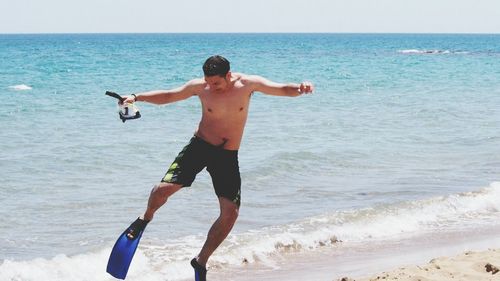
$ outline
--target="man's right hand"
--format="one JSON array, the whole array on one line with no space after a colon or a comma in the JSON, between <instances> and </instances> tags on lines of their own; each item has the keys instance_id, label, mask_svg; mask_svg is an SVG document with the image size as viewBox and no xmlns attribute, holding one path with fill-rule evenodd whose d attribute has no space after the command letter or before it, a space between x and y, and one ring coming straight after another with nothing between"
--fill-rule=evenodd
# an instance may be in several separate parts
<instances>
[{"instance_id":1,"label":"man's right hand","mask_svg":"<svg viewBox=\"0 0 500 281\"><path fill-rule=\"evenodd\" d=\"M119 104L127 103L131 103L130 104L135 102L136 100L135 96L134 95L131 95L127 96L123 96L124 100L123 98L123 101L119 101Z\"/></svg>"}]
</instances>

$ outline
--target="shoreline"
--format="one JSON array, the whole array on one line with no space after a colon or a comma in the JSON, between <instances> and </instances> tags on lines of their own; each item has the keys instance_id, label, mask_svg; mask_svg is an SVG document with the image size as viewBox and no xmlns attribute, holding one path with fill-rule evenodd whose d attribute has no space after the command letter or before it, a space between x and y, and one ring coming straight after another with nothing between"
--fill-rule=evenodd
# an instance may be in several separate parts
<instances>
[{"instance_id":1,"label":"shoreline","mask_svg":"<svg viewBox=\"0 0 500 281\"><path fill-rule=\"evenodd\" d=\"M500 225L488 228L472 229L471 230L437 234L431 233L417 237L410 237L388 241L373 241L369 245L363 244L350 244L346 242L314 252L297 252L287 253L279 257L274 257L276 261L273 266L258 264L250 264L242 267L214 268L209 271L208 277L212 280L266 281L279 280L299 281L303 280L326 281L349 281L365 281L380 280L417 281L413 276L422 276L412 271L408 273L397 270L402 268L409 269L424 268L430 260L434 260L447 266L450 260L457 256L465 255L467 258L476 257L476 252L483 253L492 253L498 255L493 259L484 259L481 254L477 263L484 261L491 264L500 270L500 239L499 235ZM500 273L489 275L493 280L500 280ZM475 280L481 281L490 279L456 279L449 279L462 281ZM447 279L420 279L424 281L445 280ZM404 274L413 277L403 278ZM399 279L389 279L395 276ZM460 276L458 272L454 276ZM461 269L462 265L456 268Z\"/></svg>"}]
</instances>

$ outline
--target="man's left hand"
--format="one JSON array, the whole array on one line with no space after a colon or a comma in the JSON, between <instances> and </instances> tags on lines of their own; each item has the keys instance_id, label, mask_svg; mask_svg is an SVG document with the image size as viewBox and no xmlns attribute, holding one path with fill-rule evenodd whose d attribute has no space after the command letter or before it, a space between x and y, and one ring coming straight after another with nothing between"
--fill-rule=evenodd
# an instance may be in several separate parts
<instances>
[{"instance_id":1,"label":"man's left hand","mask_svg":"<svg viewBox=\"0 0 500 281\"><path fill-rule=\"evenodd\" d=\"M309 94L313 92L314 91L314 87L312 83L310 82L302 82L299 87L299 92L302 94Z\"/></svg>"}]
</instances>

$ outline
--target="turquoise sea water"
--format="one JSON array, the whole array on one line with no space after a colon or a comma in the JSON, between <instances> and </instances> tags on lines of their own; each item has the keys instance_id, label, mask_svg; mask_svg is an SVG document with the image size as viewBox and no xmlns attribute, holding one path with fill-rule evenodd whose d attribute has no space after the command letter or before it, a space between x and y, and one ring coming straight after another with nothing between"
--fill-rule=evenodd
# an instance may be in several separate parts
<instances>
[{"instance_id":1,"label":"turquoise sea water","mask_svg":"<svg viewBox=\"0 0 500 281\"><path fill-rule=\"evenodd\" d=\"M270 267L277 256L285 257L290 249L307 252L332 246L331 241L342 240L346 248L351 242L370 244L375 239L392 241L403 236L425 233L459 232L466 229L500 226L500 35L303 34L45 34L41 35L0 35L0 191L0 280L109 280L103 269L111 247L120 232L143 211L151 186L161 179L169 165L194 132L200 117L200 104L196 98L165 106L139 104L143 118L124 123L119 122L115 101L103 94L108 89L124 94L155 89L176 87L193 78L202 76L201 65L212 54L221 54L230 60L233 71L260 75L279 82L312 81L316 87L314 95L290 98L254 95L240 155L243 186L240 218L232 234L213 257L211 264L218 271L226 265L240 267L243 260ZM212 221L217 217L218 205L208 173L202 172L192 187L179 192L163 207L147 230L131 271L131 280L183 280L191 275L188 262L201 246ZM76 277L66 267L84 273Z\"/></svg>"}]
</instances>

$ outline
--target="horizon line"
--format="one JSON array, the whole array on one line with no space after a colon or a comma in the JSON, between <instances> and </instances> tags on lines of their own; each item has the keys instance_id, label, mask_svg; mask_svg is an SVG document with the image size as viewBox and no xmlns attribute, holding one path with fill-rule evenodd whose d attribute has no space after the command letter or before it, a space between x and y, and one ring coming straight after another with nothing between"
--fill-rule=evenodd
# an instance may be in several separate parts
<instances>
[{"instance_id":1,"label":"horizon line","mask_svg":"<svg viewBox=\"0 0 500 281\"><path fill-rule=\"evenodd\" d=\"M190 31L186 32L20 32L16 33L12 32L0 32L0 35L101 35L124 34L122 35L130 34L128 35L138 34L136 35L145 34L355 34L364 35L377 34L381 35L385 34L402 35L500 35L500 32L493 32L495 33L487 32L314 32L287 32L283 31L275 32L193 32Z\"/></svg>"}]
</instances>

